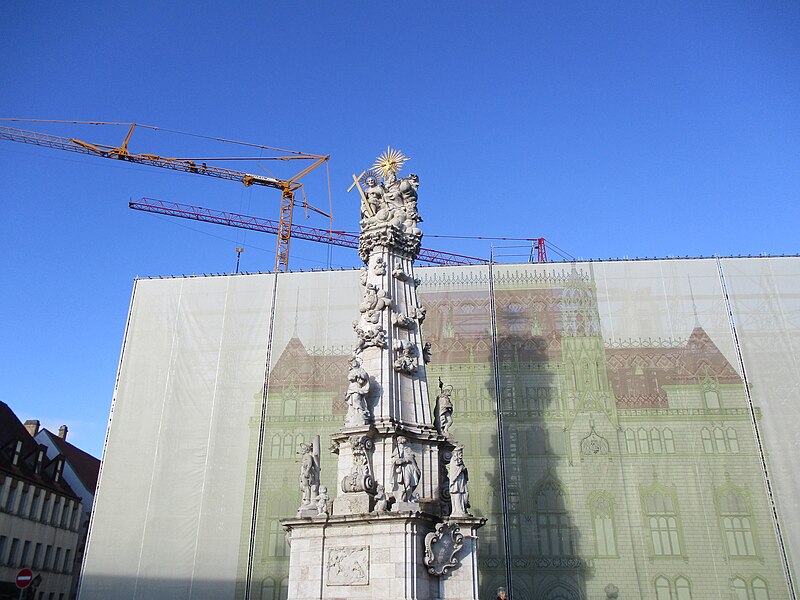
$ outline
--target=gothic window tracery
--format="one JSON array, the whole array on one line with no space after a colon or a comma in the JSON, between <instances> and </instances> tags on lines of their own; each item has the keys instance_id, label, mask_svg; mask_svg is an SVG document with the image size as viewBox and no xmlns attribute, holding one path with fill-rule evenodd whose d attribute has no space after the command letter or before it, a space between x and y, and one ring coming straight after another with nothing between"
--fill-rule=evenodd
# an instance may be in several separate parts
<instances>
[{"instance_id":1,"label":"gothic window tracery","mask_svg":"<svg viewBox=\"0 0 800 600\"><path fill-rule=\"evenodd\" d=\"M655 584L656 596L657 600L671 600L671 586L669 580L665 577L661 576L656 579Z\"/></svg>"},{"instance_id":2,"label":"gothic window tracery","mask_svg":"<svg viewBox=\"0 0 800 600\"><path fill-rule=\"evenodd\" d=\"M647 430L640 428L637 433L638 437L639 447L639 452L645 454L650 452L650 448Z\"/></svg>"},{"instance_id":3,"label":"gothic window tracery","mask_svg":"<svg viewBox=\"0 0 800 600\"><path fill-rule=\"evenodd\" d=\"M675 447L673 435L672 430L666 427L663 431L664 437L664 448L666 453L671 454L675 454Z\"/></svg>"},{"instance_id":4,"label":"gothic window tracery","mask_svg":"<svg viewBox=\"0 0 800 600\"><path fill-rule=\"evenodd\" d=\"M685 576L678 576L674 579L674 583L666 576L660 575L655 580L656 600L692 600L691 587L690 581Z\"/></svg>"},{"instance_id":5,"label":"gothic window tracery","mask_svg":"<svg viewBox=\"0 0 800 600\"><path fill-rule=\"evenodd\" d=\"M567 511L567 501L562 487L549 476L538 488L536 492L536 507L538 538L538 550L540 556L571 556L573 552L572 530L569 515Z\"/></svg>"},{"instance_id":6,"label":"gothic window tracery","mask_svg":"<svg viewBox=\"0 0 800 600\"><path fill-rule=\"evenodd\" d=\"M596 492L590 499L590 509L592 516L594 530L596 549L596 555L600 557L616 557L617 553L615 535L614 502L612 498L603 492Z\"/></svg>"},{"instance_id":7,"label":"gothic window tracery","mask_svg":"<svg viewBox=\"0 0 800 600\"><path fill-rule=\"evenodd\" d=\"M637 451L636 440L634 431L631 429L627 429L625 432L626 445L628 453L635 454Z\"/></svg>"},{"instance_id":8,"label":"gothic window tracery","mask_svg":"<svg viewBox=\"0 0 800 600\"><path fill-rule=\"evenodd\" d=\"M271 449L271 456L276 458L281 456L282 442L282 437L279 433L272 436Z\"/></svg>"},{"instance_id":9,"label":"gothic window tracery","mask_svg":"<svg viewBox=\"0 0 800 600\"><path fill-rule=\"evenodd\" d=\"M646 523L650 533L650 543L653 556L681 556L681 534L679 528L679 517L676 493L674 487L666 488L656 484L644 493L644 503Z\"/></svg>"},{"instance_id":10,"label":"gothic window tracery","mask_svg":"<svg viewBox=\"0 0 800 600\"><path fill-rule=\"evenodd\" d=\"M747 581L741 577L735 577L731 582L731 587L734 594L735 600L769 600L769 595L766 582L761 577L755 577L750 581L749 586Z\"/></svg>"},{"instance_id":11,"label":"gothic window tracery","mask_svg":"<svg viewBox=\"0 0 800 600\"><path fill-rule=\"evenodd\" d=\"M706 408L711 409L720 409L720 402L719 393L714 389L706 389L704 392L704 399Z\"/></svg>"},{"instance_id":12,"label":"gothic window tracery","mask_svg":"<svg viewBox=\"0 0 800 600\"><path fill-rule=\"evenodd\" d=\"M275 600L275 582L272 578L268 577L262 581L261 588L261 594L260 596L261 600Z\"/></svg>"},{"instance_id":13,"label":"gothic window tracery","mask_svg":"<svg viewBox=\"0 0 800 600\"><path fill-rule=\"evenodd\" d=\"M677 600L691 600L691 590L689 582L686 578L681 576L676 579L676 592Z\"/></svg>"},{"instance_id":14,"label":"gothic window tracery","mask_svg":"<svg viewBox=\"0 0 800 600\"><path fill-rule=\"evenodd\" d=\"M711 430L703 426L701 433L701 438L704 452L707 454L740 453L737 431L732 427L725 429L719 427L715 427Z\"/></svg>"},{"instance_id":15,"label":"gothic window tracery","mask_svg":"<svg viewBox=\"0 0 800 600\"><path fill-rule=\"evenodd\" d=\"M717 492L717 500L720 522L728 556L732 557L753 556L757 555L752 527L752 518L750 506L743 490L729 484Z\"/></svg>"},{"instance_id":16,"label":"gothic window tracery","mask_svg":"<svg viewBox=\"0 0 800 600\"><path fill-rule=\"evenodd\" d=\"M639 453L644 454L664 454L662 453L673 454L676 452L675 442L673 433L671 429L667 428L662 429L654 428L647 430L643 428L636 430L629 428L625 430L625 444L627 452L631 454Z\"/></svg>"},{"instance_id":17,"label":"gothic window tracery","mask_svg":"<svg viewBox=\"0 0 800 600\"><path fill-rule=\"evenodd\" d=\"M270 521L268 541L267 551L267 555L273 557L283 557L287 555L287 550L288 550L285 538L285 533L278 519Z\"/></svg>"}]
</instances>

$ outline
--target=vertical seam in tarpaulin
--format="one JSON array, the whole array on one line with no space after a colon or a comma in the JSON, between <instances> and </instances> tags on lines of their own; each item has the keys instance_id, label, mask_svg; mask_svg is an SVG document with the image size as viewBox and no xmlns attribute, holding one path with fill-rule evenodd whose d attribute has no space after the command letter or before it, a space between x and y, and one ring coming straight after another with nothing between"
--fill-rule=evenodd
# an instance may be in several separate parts
<instances>
[{"instance_id":1,"label":"vertical seam in tarpaulin","mask_svg":"<svg viewBox=\"0 0 800 600\"><path fill-rule=\"evenodd\" d=\"M592 275L595 279L596 295L598 282L595 272L603 271L602 277L605 299L606 320L609 325L609 342L615 339L615 316L612 305L607 267L603 262L598 262L596 266L592 266ZM634 510L628 509L629 497L625 493L624 500L626 509L624 512L626 516L628 525L628 540L632 548L635 547L634 533L638 534L637 540L643 548L647 545L644 529L638 522L635 526L633 520ZM617 417L616 430L617 442L620 448L626 447L625 454L620 451L619 462L619 469L623 490L628 490L628 482L627 475L629 455L627 451L627 442ZM644 577L640 572L640 555L633 551L632 556L635 579L641 590L643 586ZM600 312L601 304L598 296L597 306L600 330L603 333L603 316ZM611 398L614 399L613 390L610 386Z\"/></svg>"},{"instance_id":2,"label":"vertical seam in tarpaulin","mask_svg":"<svg viewBox=\"0 0 800 600\"><path fill-rule=\"evenodd\" d=\"M127 341L130 331L135 295L138 283L138 279L134 279L134 283L129 303L129 307L120 353L108 421L103 447L102 457L99 468L93 508L91 507L89 524L87 530L87 538L85 551L83 556L78 585L76 589L77 596L80 592L83 583L86 561L90 553L90 546L92 542L92 531L96 512L94 508L97 504L100 493L100 483L101 483L112 422L117 396L122 365Z\"/></svg>"},{"instance_id":3,"label":"vertical seam in tarpaulin","mask_svg":"<svg viewBox=\"0 0 800 600\"><path fill-rule=\"evenodd\" d=\"M199 512L197 518L197 523L196 532L194 538L195 543L192 570L189 585L189 589L188 598L192 597L194 583L196 570L199 541L202 519L204 499L204 495L208 473L209 458L211 454L211 446L213 433L214 419L219 381L223 342L224 342L228 300L230 291L230 278L226 278L226 288L219 342L216 368L214 379L214 386L212 396L211 412L209 422L202 482L199 494Z\"/></svg>"},{"instance_id":4,"label":"vertical seam in tarpaulin","mask_svg":"<svg viewBox=\"0 0 800 600\"><path fill-rule=\"evenodd\" d=\"M492 261L488 266L489 293L490 299L490 320L492 344L492 357L494 373L495 395L497 414L498 444L498 453L500 472L500 490L503 530L504 564L505 562L507 594L510 600L513 594L513 587L511 565L508 504L507 500L504 449L504 444L500 384L496 318L496 312L493 271L494 264Z\"/></svg>"},{"instance_id":5,"label":"vertical seam in tarpaulin","mask_svg":"<svg viewBox=\"0 0 800 600\"><path fill-rule=\"evenodd\" d=\"M271 362L272 342L273 338L278 284L278 271L273 274L274 278L268 331L264 377L259 434L256 458L252 513L245 587L245 600L249 600L251 596L252 573L259 500L263 443L265 432L265 426Z\"/></svg>"},{"instance_id":6,"label":"vertical seam in tarpaulin","mask_svg":"<svg viewBox=\"0 0 800 600\"><path fill-rule=\"evenodd\" d=\"M140 544L139 558L137 563L136 576L134 582L133 599L137 597L140 572L142 563L143 548L147 530L147 525L153 489L153 483L156 470L161 442L161 434L163 423L167 392L172 381L173 359L175 352L176 338L178 331L182 301L184 282L182 281L180 287L177 306L175 312L175 320L171 342L169 359L167 363L168 367L167 377L165 382L162 400L161 412L153 457L153 464L150 470L150 483L148 494L147 504L145 508L144 523Z\"/></svg>"},{"instance_id":7,"label":"vertical seam in tarpaulin","mask_svg":"<svg viewBox=\"0 0 800 600\"><path fill-rule=\"evenodd\" d=\"M721 260L716 258L717 267L721 284L738 361L744 382L744 389L756 442L764 480L767 492L773 523L779 546L782 563L791 599L796 600L797 598L782 533L765 454L761 439L761 434L755 412L743 356L728 291Z\"/></svg>"}]
</instances>

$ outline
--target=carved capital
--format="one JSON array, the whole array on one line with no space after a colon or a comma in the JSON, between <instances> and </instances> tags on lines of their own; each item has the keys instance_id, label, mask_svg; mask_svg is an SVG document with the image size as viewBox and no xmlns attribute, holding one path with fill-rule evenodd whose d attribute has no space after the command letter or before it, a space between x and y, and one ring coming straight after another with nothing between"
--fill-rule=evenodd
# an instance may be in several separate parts
<instances>
[{"instance_id":1,"label":"carved capital","mask_svg":"<svg viewBox=\"0 0 800 600\"><path fill-rule=\"evenodd\" d=\"M410 256L413 260L418 255L421 243L422 235L417 228L407 232L405 227L402 223L392 222L378 222L374 223L365 223L361 231L359 246L359 255L366 264L375 247L383 247Z\"/></svg>"}]
</instances>

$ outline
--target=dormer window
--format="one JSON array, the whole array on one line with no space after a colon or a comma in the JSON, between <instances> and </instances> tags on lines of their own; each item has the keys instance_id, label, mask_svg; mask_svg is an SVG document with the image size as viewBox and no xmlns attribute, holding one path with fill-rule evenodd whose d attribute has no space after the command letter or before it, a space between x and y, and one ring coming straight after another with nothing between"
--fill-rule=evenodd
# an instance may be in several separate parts
<instances>
[{"instance_id":1,"label":"dormer window","mask_svg":"<svg viewBox=\"0 0 800 600\"><path fill-rule=\"evenodd\" d=\"M44 460L45 456L45 450L41 446L37 452L36 459L34 467L34 471L37 475L41 473Z\"/></svg>"},{"instance_id":2,"label":"dormer window","mask_svg":"<svg viewBox=\"0 0 800 600\"><path fill-rule=\"evenodd\" d=\"M20 439L15 444L12 453L12 465L18 465L22 449L23 443Z\"/></svg>"},{"instance_id":3,"label":"dormer window","mask_svg":"<svg viewBox=\"0 0 800 600\"><path fill-rule=\"evenodd\" d=\"M58 483L61 481L63 470L64 465L64 461L63 457L57 458L54 470L53 477L54 482Z\"/></svg>"}]
</instances>

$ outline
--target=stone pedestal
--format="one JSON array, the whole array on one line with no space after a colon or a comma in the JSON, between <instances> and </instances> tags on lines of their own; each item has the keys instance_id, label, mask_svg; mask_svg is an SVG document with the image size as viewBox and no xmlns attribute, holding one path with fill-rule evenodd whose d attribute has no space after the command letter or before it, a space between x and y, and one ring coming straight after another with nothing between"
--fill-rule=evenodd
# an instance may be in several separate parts
<instances>
[{"instance_id":1,"label":"stone pedestal","mask_svg":"<svg viewBox=\"0 0 800 600\"><path fill-rule=\"evenodd\" d=\"M457 524L463 537L463 546L455 556L457 565L445 575L439 578L439 599L479 600L478 577L478 529L485 524L486 518L464 517L461 518L450 518L449 521Z\"/></svg>"},{"instance_id":2,"label":"stone pedestal","mask_svg":"<svg viewBox=\"0 0 800 600\"><path fill-rule=\"evenodd\" d=\"M470 517L450 519L459 527L463 546L455 554L455 565L442 575L434 575L425 562L425 538L441 520L422 512L405 512L325 517L284 519L282 523L289 535L291 551L288 597L292 600L386 599L397 600L478 600L477 530L485 523L486 519Z\"/></svg>"}]
</instances>

